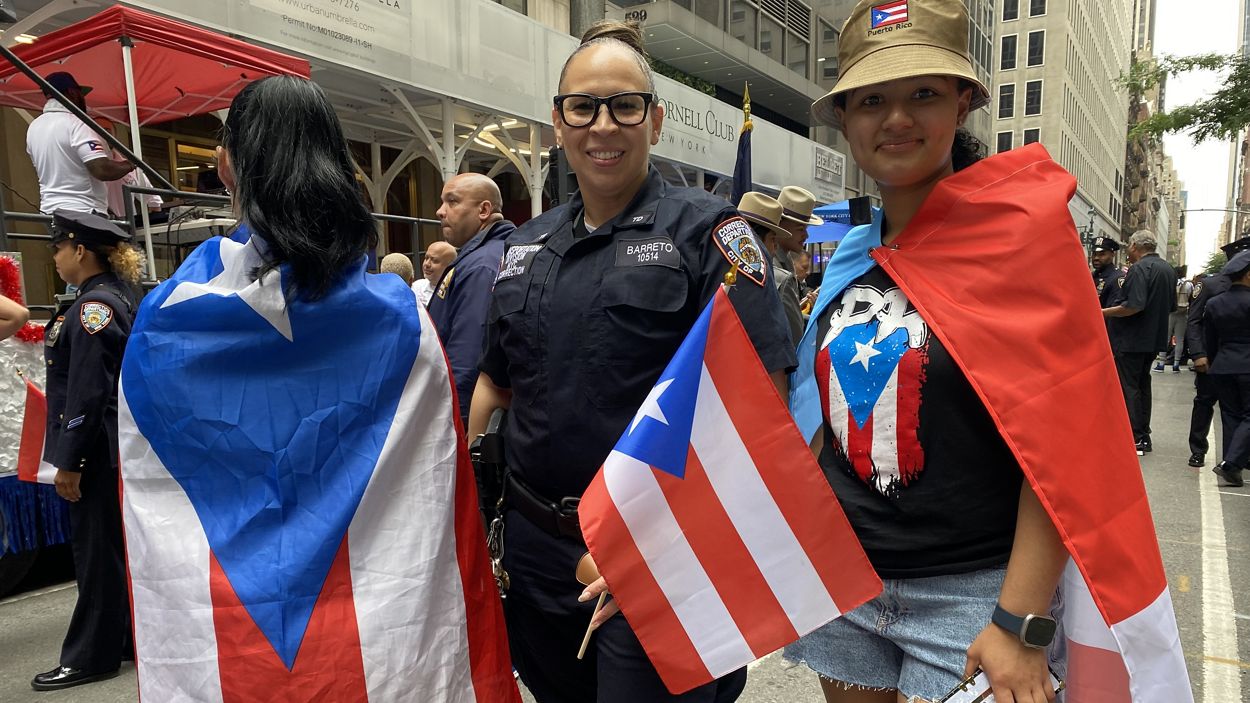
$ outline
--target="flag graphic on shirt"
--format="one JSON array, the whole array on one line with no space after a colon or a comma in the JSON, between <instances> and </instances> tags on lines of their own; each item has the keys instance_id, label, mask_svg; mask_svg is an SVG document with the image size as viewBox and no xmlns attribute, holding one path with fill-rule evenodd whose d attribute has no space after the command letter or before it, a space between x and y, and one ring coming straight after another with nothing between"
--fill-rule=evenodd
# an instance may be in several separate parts
<instances>
[{"instance_id":1,"label":"flag graphic on shirt","mask_svg":"<svg viewBox=\"0 0 1250 703\"><path fill-rule=\"evenodd\" d=\"M851 286L842 297L841 304L832 314L830 328L817 355L816 372L826 393L821 396L822 407L832 429L835 448L844 454L858 476L883 495L892 496L915 479L924 468L924 455L918 435L922 385L928 361L928 327L896 286L883 293L871 286Z\"/></svg>"},{"instance_id":2,"label":"flag graphic on shirt","mask_svg":"<svg viewBox=\"0 0 1250 703\"><path fill-rule=\"evenodd\" d=\"M871 28L875 29L908 21L908 0L897 1L874 6L871 11Z\"/></svg>"},{"instance_id":3,"label":"flag graphic on shirt","mask_svg":"<svg viewBox=\"0 0 1250 703\"><path fill-rule=\"evenodd\" d=\"M585 539L611 591L668 689L677 694L713 680L789 643L877 595L882 586L806 443L801 438L722 289L714 296L584 494L578 509Z\"/></svg>"},{"instance_id":4,"label":"flag graphic on shirt","mask_svg":"<svg viewBox=\"0 0 1250 703\"><path fill-rule=\"evenodd\" d=\"M321 300L286 299L282 284L286 266L253 281L265 244L242 228L233 239L210 239L143 302L123 361L119 397L123 508L141 697L150 701L399 700L476 703L520 701L509 664L499 598L489 571L475 492L447 364L432 324L408 287L390 277L366 275L363 259Z\"/></svg>"},{"instance_id":5,"label":"flag graphic on shirt","mask_svg":"<svg viewBox=\"0 0 1250 703\"><path fill-rule=\"evenodd\" d=\"M26 398L17 466L18 479L30 482L52 484L57 470L48 462L43 459L46 428L47 402L45 393L32 383L29 378L24 378L26 385Z\"/></svg>"}]
</instances>

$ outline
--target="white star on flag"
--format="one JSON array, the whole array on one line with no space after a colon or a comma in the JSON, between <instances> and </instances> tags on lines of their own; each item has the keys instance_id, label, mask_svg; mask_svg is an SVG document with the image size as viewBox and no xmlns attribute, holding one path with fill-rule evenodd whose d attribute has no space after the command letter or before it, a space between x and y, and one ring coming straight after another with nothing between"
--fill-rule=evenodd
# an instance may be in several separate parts
<instances>
[{"instance_id":1,"label":"white star on flag","mask_svg":"<svg viewBox=\"0 0 1250 703\"><path fill-rule=\"evenodd\" d=\"M161 309L206 295L228 296L236 295L270 324L289 341L293 341L291 325L287 312L287 303L282 289L280 272L276 269L268 272L260 279L252 281L251 272L264 263L264 259L256 247L257 238L253 237L244 245L229 239L223 239L220 244L219 254L224 268L221 273L205 283L182 282L161 305Z\"/></svg>"},{"instance_id":2,"label":"white star on flag","mask_svg":"<svg viewBox=\"0 0 1250 703\"><path fill-rule=\"evenodd\" d=\"M871 343L865 344L855 341L856 353L848 363L849 364L861 363L866 372L869 366L869 360L873 357L882 353L873 347Z\"/></svg>"},{"instance_id":3,"label":"white star on flag","mask_svg":"<svg viewBox=\"0 0 1250 703\"><path fill-rule=\"evenodd\" d=\"M669 424L658 402L660 398L675 379L669 379L659 383L653 387L639 409L631 423L629 431L631 435L643 418L649 417L658 421L665 425Z\"/></svg>"}]
</instances>

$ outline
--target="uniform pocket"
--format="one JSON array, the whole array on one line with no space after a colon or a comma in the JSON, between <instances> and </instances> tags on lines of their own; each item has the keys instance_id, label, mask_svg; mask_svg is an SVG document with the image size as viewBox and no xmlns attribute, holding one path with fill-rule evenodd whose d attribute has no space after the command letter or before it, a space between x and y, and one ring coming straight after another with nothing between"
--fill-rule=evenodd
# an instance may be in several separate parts
<instances>
[{"instance_id":1,"label":"uniform pocket","mask_svg":"<svg viewBox=\"0 0 1250 703\"><path fill-rule=\"evenodd\" d=\"M680 344L698 312L689 299L690 281L683 270L659 266L630 266L613 268L604 277L597 301L584 313L581 328L579 383L592 405L607 408L639 405Z\"/></svg>"}]
</instances>

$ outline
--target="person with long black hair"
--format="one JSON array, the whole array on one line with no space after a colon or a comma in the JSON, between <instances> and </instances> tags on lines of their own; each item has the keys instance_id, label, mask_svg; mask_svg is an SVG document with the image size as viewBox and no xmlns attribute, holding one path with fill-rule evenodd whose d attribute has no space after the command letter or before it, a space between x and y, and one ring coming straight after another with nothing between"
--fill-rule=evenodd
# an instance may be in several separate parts
<instances>
[{"instance_id":1,"label":"person with long black hair","mask_svg":"<svg viewBox=\"0 0 1250 703\"><path fill-rule=\"evenodd\" d=\"M367 253L377 244L377 229L358 185L341 125L323 91L310 80L273 76L250 84L234 98L217 154L222 180L232 192L240 227L229 237L204 242L142 305L122 369L122 477L140 690L152 700L400 700L413 695L443 703L469 700L519 701L508 662L498 593L490 574L471 470L455 404L451 374L436 331L414 291L397 276L367 274ZM167 622L170 610L210 613L208 617L180 618L174 633Z\"/></svg>"}]
</instances>

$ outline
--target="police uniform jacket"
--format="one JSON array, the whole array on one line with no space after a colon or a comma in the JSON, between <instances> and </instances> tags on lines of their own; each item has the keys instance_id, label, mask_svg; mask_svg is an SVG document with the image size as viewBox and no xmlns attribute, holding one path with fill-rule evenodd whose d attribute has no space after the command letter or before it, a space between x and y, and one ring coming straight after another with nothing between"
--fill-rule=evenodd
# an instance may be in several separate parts
<instances>
[{"instance_id":1,"label":"police uniform jacket","mask_svg":"<svg viewBox=\"0 0 1250 703\"><path fill-rule=\"evenodd\" d=\"M496 385L513 391L505 438L507 464L537 491L552 499L581 495L732 266L729 259L741 262L730 297L767 370L786 370L797 363L772 275L759 241L731 204L698 189L670 187L653 166L640 192L619 216L588 233L581 223L581 196L522 225L508 240L493 294L480 368Z\"/></svg>"},{"instance_id":2,"label":"police uniform jacket","mask_svg":"<svg viewBox=\"0 0 1250 703\"><path fill-rule=\"evenodd\" d=\"M124 350L132 324L134 302L129 288L111 271L92 276L81 285L77 297L70 303L61 306L45 328L45 356L47 376L47 420L44 459L58 469L73 471L87 471L104 464L116 469L118 464L117 411L117 384Z\"/></svg>"},{"instance_id":3,"label":"police uniform jacket","mask_svg":"<svg viewBox=\"0 0 1250 703\"><path fill-rule=\"evenodd\" d=\"M1121 305L1125 299L1122 289L1123 282L1126 270L1113 264L1093 270L1093 280L1099 296L1100 307L1105 308Z\"/></svg>"},{"instance_id":4,"label":"police uniform jacket","mask_svg":"<svg viewBox=\"0 0 1250 703\"><path fill-rule=\"evenodd\" d=\"M1205 332L1207 344L1206 350L1210 357L1209 373L1216 375L1250 374L1250 288L1242 285L1232 285L1226 292L1210 300L1205 308Z\"/></svg>"},{"instance_id":5,"label":"police uniform jacket","mask_svg":"<svg viewBox=\"0 0 1250 703\"><path fill-rule=\"evenodd\" d=\"M517 228L511 221L503 220L480 232L465 244L434 287L427 308L445 349L455 380L461 416L467 418L469 405L477 378L477 363L481 354L484 327L494 280L498 272L506 238Z\"/></svg>"},{"instance_id":6,"label":"police uniform jacket","mask_svg":"<svg viewBox=\"0 0 1250 703\"><path fill-rule=\"evenodd\" d=\"M1205 313L1206 307L1212 299L1228 291L1232 284L1230 277L1223 274L1216 274L1207 276L1195 286L1188 311L1186 333L1186 342L1189 355L1195 359L1208 357Z\"/></svg>"}]
</instances>

